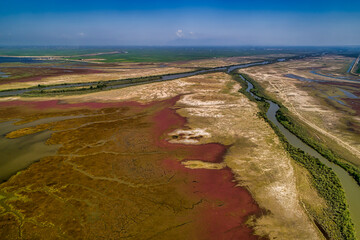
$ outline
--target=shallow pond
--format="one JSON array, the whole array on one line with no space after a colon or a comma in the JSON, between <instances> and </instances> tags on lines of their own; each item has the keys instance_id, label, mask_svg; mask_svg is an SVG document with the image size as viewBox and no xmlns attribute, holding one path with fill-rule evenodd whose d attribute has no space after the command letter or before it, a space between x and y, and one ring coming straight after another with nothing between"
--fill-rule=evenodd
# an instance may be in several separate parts
<instances>
[{"instance_id":1,"label":"shallow pond","mask_svg":"<svg viewBox=\"0 0 360 240\"><path fill-rule=\"evenodd\" d=\"M346 96L347 97L353 99L358 99L359 97L343 89L338 88L340 89L339 90L343 92Z\"/></svg>"},{"instance_id":2,"label":"shallow pond","mask_svg":"<svg viewBox=\"0 0 360 240\"><path fill-rule=\"evenodd\" d=\"M10 75L0 71L0 78L6 78L10 76Z\"/></svg>"},{"instance_id":3,"label":"shallow pond","mask_svg":"<svg viewBox=\"0 0 360 240\"><path fill-rule=\"evenodd\" d=\"M15 62L26 63L36 63L43 62L43 60L38 60L33 58L15 57L0 57L0 63L11 63Z\"/></svg>"},{"instance_id":4,"label":"shallow pond","mask_svg":"<svg viewBox=\"0 0 360 240\"><path fill-rule=\"evenodd\" d=\"M54 155L57 151L60 145L47 145L46 142L53 132L48 130L12 139L6 138L7 133L23 128L35 126L46 123L60 121L75 118L82 116L60 116L58 117L54 117L46 118L20 125L14 125L14 121L1 122L0 125L0 182L4 181L21 170L44 157Z\"/></svg>"}]
</instances>

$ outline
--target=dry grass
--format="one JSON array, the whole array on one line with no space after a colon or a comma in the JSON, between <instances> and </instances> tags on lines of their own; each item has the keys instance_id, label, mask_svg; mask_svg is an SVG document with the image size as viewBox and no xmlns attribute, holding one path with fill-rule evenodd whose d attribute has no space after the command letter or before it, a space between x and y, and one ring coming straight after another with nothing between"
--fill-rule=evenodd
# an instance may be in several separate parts
<instances>
[{"instance_id":1,"label":"dry grass","mask_svg":"<svg viewBox=\"0 0 360 240\"><path fill-rule=\"evenodd\" d=\"M25 88L39 85L48 85L70 83L93 82L113 80L122 79L142 77L157 75L169 74L176 73L187 72L195 70L195 68L190 68L166 67L160 68L156 67L152 68L148 67L130 68L125 68L119 67L114 69L106 68L96 68L96 70L104 71L102 73L80 74L71 74L56 76L44 77L40 80L25 82L16 82L0 85L0 90L14 89L19 88Z\"/></svg>"},{"instance_id":2,"label":"dry grass","mask_svg":"<svg viewBox=\"0 0 360 240\"><path fill-rule=\"evenodd\" d=\"M97 100L134 100L144 102L167 98L180 94L184 94L180 101L175 105L180 108L176 111L188 119L187 128L178 131L196 137L187 142L191 144L198 144L216 142L231 146L225 158L226 166L231 168L234 173L239 184L248 188L262 208L268 210L270 214L263 216L254 223L256 234L267 235L272 239L316 239L318 235L315 227L309 220L300 201L302 197L307 196L311 199L318 199L316 191L310 187L310 181L306 182L307 188L297 186L296 176L291 159L281 145L276 135L266 122L257 117L257 106L235 90L240 88L239 84L234 84L228 75L221 73L215 73L186 78L169 82L131 87L131 91L127 89L116 90L105 93L101 92L81 97L85 101ZM200 164L194 158L194 162L190 162L186 165L195 168L218 168L224 166ZM169 136L172 142L186 143L190 138L186 136L182 139L175 140ZM80 97L69 97L67 101L78 101ZM321 210L322 206L318 201L314 207Z\"/></svg>"},{"instance_id":3,"label":"dry grass","mask_svg":"<svg viewBox=\"0 0 360 240\"><path fill-rule=\"evenodd\" d=\"M338 86L326 85L321 85L316 83L302 82L298 80L283 76L290 73L306 78L319 79L334 83L335 79L328 78L315 75L309 72L311 69L321 67L322 71L330 72L334 74L345 69L348 65L351 59L338 56L328 56L306 60L293 61L264 66L245 69L241 71L247 74L260 83L271 97L277 99L287 107L293 115L305 125L314 135L318 140L322 141L341 156L360 167L360 138L357 132L352 130L348 125L350 123L356 126L360 126L360 118L350 107L340 105L334 101L330 101L326 95L330 93L336 96Z\"/></svg>"},{"instance_id":4,"label":"dry grass","mask_svg":"<svg viewBox=\"0 0 360 240\"><path fill-rule=\"evenodd\" d=\"M268 55L264 55L244 56L238 57L216 58L208 59L196 60L186 61L170 63L168 64L169 66L178 67L203 67L208 68L213 67L217 67L229 65L243 64L251 62L261 61L269 59L287 57L292 56L294 55L286 54L269 54Z\"/></svg>"}]
</instances>

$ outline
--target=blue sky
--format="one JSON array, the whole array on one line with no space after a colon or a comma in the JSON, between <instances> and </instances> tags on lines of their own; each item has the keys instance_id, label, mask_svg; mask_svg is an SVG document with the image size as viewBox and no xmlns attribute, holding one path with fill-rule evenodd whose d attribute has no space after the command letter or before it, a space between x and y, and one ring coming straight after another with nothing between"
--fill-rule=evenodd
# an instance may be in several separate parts
<instances>
[{"instance_id":1,"label":"blue sky","mask_svg":"<svg viewBox=\"0 0 360 240\"><path fill-rule=\"evenodd\" d=\"M101 1L82 1L56 0L48 1L2 0L0 10L0 45L222 45L226 46L237 45L360 45L360 1L319 1L315 0L291 1L266 1L262 0L242 1L217 1L213 0L201 1L142 1L138 0L124 1L105 0Z\"/></svg>"}]
</instances>

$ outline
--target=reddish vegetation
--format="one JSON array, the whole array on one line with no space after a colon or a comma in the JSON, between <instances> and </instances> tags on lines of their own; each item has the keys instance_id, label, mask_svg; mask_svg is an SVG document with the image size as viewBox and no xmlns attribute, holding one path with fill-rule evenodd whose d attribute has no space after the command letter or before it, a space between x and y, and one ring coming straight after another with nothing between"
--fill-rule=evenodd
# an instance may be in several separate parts
<instances>
[{"instance_id":1,"label":"reddish vegetation","mask_svg":"<svg viewBox=\"0 0 360 240\"><path fill-rule=\"evenodd\" d=\"M39 81L43 79L41 78L49 77L66 75L73 74L87 74L102 73L103 71L91 69L66 69L52 68L47 69L52 72L40 75L40 76L27 77L23 78L15 79L3 79L0 81L0 85L3 84L18 82L26 82Z\"/></svg>"},{"instance_id":2,"label":"reddish vegetation","mask_svg":"<svg viewBox=\"0 0 360 240\"><path fill-rule=\"evenodd\" d=\"M184 174L188 180L184 190L189 194L193 194L202 199L207 199L201 204L198 218L199 224L198 234L200 239L257 239L258 237L253 235L251 230L245 223L249 215L258 214L262 211L254 201L251 195L245 188L237 187L230 169L215 170L205 169L189 169L185 167L178 161L174 159L166 159L163 161L165 169L174 170L179 174ZM156 114L154 118L155 126L154 130L158 145L164 148L173 150L177 149L186 150L187 154L186 159L193 159L211 162L221 162L228 147L216 143L196 145L173 144L161 139L161 136L177 128L185 127L186 119L178 115L174 109L170 109L179 98L177 97L164 102L168 106Z\"/></svg>"},{"instance_id":3,"label":"reddish vegetation","mask_svg":"<svg viewBox=\"0 0 360 240\"><path fill-rule=\"evenodd\" d=\"M40 101L21 101L15 100L17 101L10 101L0 102L0 107L12 107L21 105L22 106L27 106L32 107L38 109L49 109L54 108L59 109L82 108L90 108L95 109L104 108L128 106L131 107L138 107L143 106L141 103L137 102L103 102L105 103L98 102L94 102L72 103L62 103L62 102L58 100Z\"/></svg>"},{"instance_id":4,"label":"reddish vegetation","mask_svg":"<svg viewBox=\"0 0 360 240\"><path fill-rule=\"evenodd\" d=\"M179 100L180 96L164 101L165 107L154 116L154 122L155 124L154 133L156 144L161 147L165 147L173 150L177 149L181 149L186 150L189 154L188 159L193 159L205 161L210 162L219 163L223 161L223 157L227 150L226 146L216 143L212 143L201 145L196 145L174 144L169 142L162 139L166 134L176 129L185 127L186 122L186 118L181 117L176 113L176 109L170 108Z\"/></svg>"},{"instance_id":5,"label":"reddish vegetation","mask_svg":"<svg viewBox=\"0 0 360 240\"><path fill-rule=\"evenodd\" d=\"M259 214L261 210L252 198L249 192L245 189L240 187L236 187L236 183L233 180L233 175L230 169L215 170L205 169L190 169L186 168L178 161L171 159L165 159L164 164L165 168L169 170L175 170L178 174L182 174L186 175L188 180L186 188L187 194L192 194L206 200L199 206L200 210L197 218L199 226L198 231L199 239L212 239L216 240L225 239L258 239L258 237L253 235L252 230L245 223L249 215Z\"/></svg>"},{"instance_id":6,"label":"reddish vegetation","mask_svg":"<svg viewBox=\"0 0 360 240\"><path fill-rule=\"evenodd\" d=\"M167 133L179 128L184 128L186 123L186 119L177 114L174 106L181 96L178 96L171 99L155 102L145 105L135 102L105 103L95 103L97 102L65 104L56 100L32 102L22 101L0 102L0 106L9 106L26 105L39 109L58 108L62 109L73 108L104 108L126 106L140 107L142 109L148 108L150 112L155 111L155 115L150 116L153 123L152 128L153 134L151 134L155 145L163 152L168 152L167 158L159 159L162 164L161 166L167 172L173 172L176 179L172 186L181 194L200 201L196 203L190 208L187 217L191 219L191 224L195 225L195 235L193 239L212 239L216 240L227 239L259 239L253 233L252 229L245 224L246 221L250 215L257 215L261 214L261 210L254 200L249 192L244 188L238 187L234 179L233 174L229 168L219 170L203 169L190 169L183 166L181 162L174 157L179 155L183 161L192 159L218 163L222 162L228 147L217 143L198 145L172 144L165 140Z\"/></svg>"}]
</instances>

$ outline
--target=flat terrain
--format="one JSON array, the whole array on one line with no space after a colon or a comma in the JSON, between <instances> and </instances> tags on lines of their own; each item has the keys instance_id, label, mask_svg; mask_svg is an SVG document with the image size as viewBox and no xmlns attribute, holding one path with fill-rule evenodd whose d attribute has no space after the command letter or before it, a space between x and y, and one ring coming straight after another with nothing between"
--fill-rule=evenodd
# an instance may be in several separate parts
<instances>
[{"instance_id":1,"label":"flat terrain","mask_svg":"<svg viewBox=\"0 0 360 240\"><path fill-rule=\"evenodd\" d=\"M312 50L307 49L285 48L251 47L21 47L0 47L0 56L34 57L42 59L67 59L79 61L92 61L112 63L127 62L170 62L196 60L204 59L249 56L279 54L303 54Z\"/></svg>"},{"instance_id":2,"label":"flat terrain","mask_svg":"<svg viewBox=\"0 0 360 240\"><path fill-rule=\"evenodd\" d=\"M296 239L315 239L321 236L304 209L302 202L321 212L326 206L311 185L306 171L295 164L283 148L274 132L265 121L257 116L257 106L237 91L241 87L224 73L214 73L172 81L84 95L26 101L19 99L3 100L0 105L4 120L21 119L20 124L50 117L71 116L75 118L51 122L47 122L8 133L8 138L19 138L49 129L53 132L47 144L60 146L57 153L43 159L17 174L1 185L1 237L8 239L27 238L106 239L125 237L132 239L229 239L233 238L254 239L258 237Z\"/></svg>"},{"instance_id":3,"label":"flat terrain","mask_svg":"<svg viewBox=\"0 0 360 240\"><path fill-rule=\"evenodd\" d=\"M267 93L287 107L292 115L312 133L312 137L318 141L322 142L338 154L344 159L358 167L360 166L360 93L359 89L360 85L360 81L359 77L348 74L347 70L354 59L346 57L329 55L310 59L296 60L271 65L244 69L242 72L246 73L260 83L266 89Z\"/></svg>"},{"instance_id":4,"label":"flat terrain","mask_svg":"<svg viewBox=\"0 0 360 240\"><path fill-rule=\"evenodd\" d=\"M0 90L28 88L36 89L33 93L0 97L0 148L2 152L0 164L0 239L261 239L325 239L328 235L335 239L341 239L341 224L332 219L335 208L318 193L319 189L309 171L293 159L291 153L261 114L264 110L261 104L249 100L235 76L224 72L213 72L169 81L146 83L155 76L196 71L203 69L267 61L272 64L236 70L251 77L265 89L266 94L286 107L295 123L310 132L310 136L326 146L354 166L360 167L360 107L359 77L350 71L354 57L327 54L299 55L308 53L303 49L297 51L264 49L247 50L227 48L184 50L179 48L163 49L155 54L155 49L95 49L26 49L29 51L0 48L0 54L30 57L23 60L0 63ZM140 85L110 90L103 81L120 80L121 84L134 81ZM50 90L43 90L46 85L81 83L90 82L91 86L72 85L70 90L62 85ZM286 60L296 55L297 60ZM121 54L129 59L119 59Z\"/></svg>"},{"instance_id":5,"label":"flat terrain","mask_svg":"<svg viewBox=\"0 0 360 240\"><path fill-rule=\"evenodd\" d=\"M45 61L37 63L0 63L0 71L7 75L7 77L0 77L0 90L23 88L31 87L41 85L49 85L71 83L94 82L143 77L162 75L194 71L200 69L234 65L267 60L277 58L293 56L292 54L273 54L271 55L245 56L241 57L216 58L208 59L171 62L153 63L105 63L90 61L52 61Z\"/></svg>"},{"instance_id":6,"label":"flat terrain","mask_svg":"<svg viewBox=\"0 0 360 240\"><path fill-rule=\"evenodd\" d=\"M159 66L159 64L108 64L80 64L76 63L67 63L66 65L58 63L53 66L47 66L50 64L44 64L40 69L38 65L26 65L26 67L22 64L11 65L7 64L0 64L1 70L10 76L5 78L0 78L0 86L1 90L31 87L39 85L48 85L69 83L90 82L94 82L129 78L142 77L192 71L197 68L191 67L185 67L183 68L167 66Z\"/></svg>"}]
</instances>

